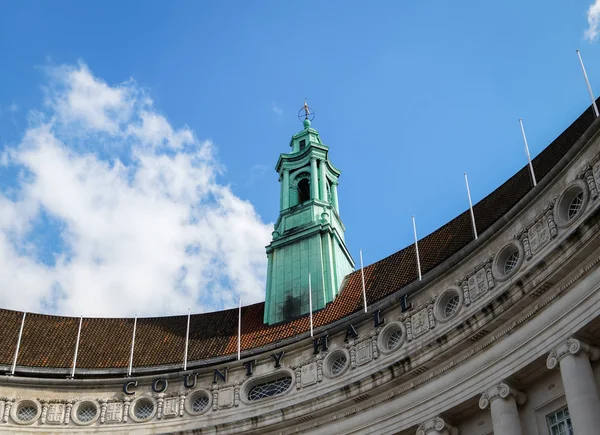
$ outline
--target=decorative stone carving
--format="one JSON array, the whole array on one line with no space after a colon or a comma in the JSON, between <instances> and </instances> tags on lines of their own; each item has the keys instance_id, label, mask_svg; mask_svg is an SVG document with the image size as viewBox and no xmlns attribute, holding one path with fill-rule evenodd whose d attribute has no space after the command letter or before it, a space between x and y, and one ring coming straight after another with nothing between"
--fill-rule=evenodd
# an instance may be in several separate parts
<instances>
[{"instance_id":1,"label":"decorative stone carving","mask_svg":"<svg viewBox=\"0 0 600 435\"><path fill-rule=\"evenodd\" d=\"M412 336L416 338L428 332L431 328L429 316L427 308L423 308L411 316Z\"/></svg>"},{"instance_id":2,"label":"decorative stone carving","mask_svg":"<svg viewBox=\"0 0 600 435\"><path fill-rule=\"evenodd\" d=\"M526 260L530 260L532 256L532 251L530 243L529 238L528 232L523 232L519 237L521 242L523 246L524 251Z\"/></svg>"},{"instance_id":3,"label":"decorative stone carving","mask_svg":"<svg viewBox=\"0 0 600 435\"><path fill-rule=\"evenodd\" d=\"M552 370L557 367L561 359L568 355L576 355L582 351L588 354L591 361L597 361L600 357L600 349L586 344L575 338L571 337L552 350L547 357L547 367Z\"/></svg>"},{"instance_id":4,"label":"decorative stone carving","mask_svg":"<svg viewBox=\"0 0 600 435\"><path fill-rule=\"evenodd\" d=\"M46 417L42 411L42 415L43 423L54 424L62 424L64 420L65 406L63 403L51 403L46 405Z\"/></svg>"},{"instance_id":5,"label":"decorative stone carving","mask_svg":"<svg viewBox=\"0 0 600 435\"><path fill-rule=\"evenodd\" d=\"M227 388L223 388L219 390L218 395L218 399L217 403L219 408L228 408L233 407L234 403L234 390L231 386Z\"/></svg>"},{"instance_id":6,"label":"decorative stone carving","mask_svg":"<svg viewBox=\"0 0 600 435\"><path fill-rule=\"evenodd\" d=\"M456 282L456 286L462 288L463 293L463 297L465 306L469 306L471 303L469 287L467 281L463 281L461 285L459 282Z\"/></svg>"},{"instance_id":7,"label":"decorative stone carving","mask_svg":"<svg viewBox=\"0 0 600 435\"><path fill-rule=\"evenodd\" d=\"M458 429L452 426L445 422L442 418L438 416L427 421L421 424L416 431L416 435L439 434L443 434L458 435Z\"/></svg>"},{"instance_id":8,"label":"decorative stone carving","mask_svg":"<svg viewBox=\"0 0 600 435\"><path fill-rule=\"evenodd\" d=\"M413 341L412 326L410 319L410 318L405 322L405 326L407 338L408 341Z\"/></svg>"},{"instance_id":9,"label":"decorative stone carving","mask_svg":"<svg viewBox=\"0 0 600 435\"><path fill-rule=\"evenodd\" d=\"M217 388L213 388L212 393L212 407L213 411L217 411L218 407L218 394L219 396L218 390Z\"/></svg>"},{"instance_id":10,"label":"decorative stone carving","mask_svg":"<svg viewBox=\"0 0 600 435\"><path fill-rule=\"evenodd\" d=\"M123 409L123 414L122 421L126 423L128 420L129 410L131 402L131 398L130 397L126 397L124 398Z\"/></svg>"},{"instance_id":11,"label":"decorative stone carving","mask_svg":"<svg viewBox=\"0 0 600 435\"><path fill-rule=\"evenodd\" d=\"M486 409L490 404L493 400L498 398L505 399L512 395L515 399L517 404L522 405L526 402L526 398L525 394L516 390L506 383L502 382L495 385L485 391L480 398L479 403L479 407L482 409Z\"/></svg>"},{"instance_id":12,"label":"decorative stone carving","mask_svg":"<svg viewBox=\"0 0 600 435\"><path fill-rule=\"evenodd\" d=\"M594 163L593 162L592 170L596 184L596 185L600 187L600 158L597 156Z\"/></svg>"},{"instance_id":13,"label":"decorative stone carving","mask_svg":"<svg viewBox=\"0 0 600 435\"><path fill-rule=\"evenodd\" d=\"M551 209L547 211L545 215L546 219L548 225L551 238L555 238L558 234L557 226L554 218L553 209ZM552 203L554 203L556 199L554 199Z\"/></svg>"},{"instance_id":14,"label":"decorative stone carving","mask_svg":"<svg viewBox=\"0 0 600 435\"><path fill-rule=\"evenodd\" d=\"M186 395L183 392L179 397L179 416L182 417L183 417L184 413L184 408Z\"/></svg>"},{"instance_id":15,"label":"decorative stone carving","mask_svg":"<svg viewBox=\"0 0 600 435\"><path fill-rule=\"evenodd\" d=\"M176 417L179 413L179 406L180 400L178 396L174 396L172 397L168 397L164 399L162 416L166 418L172 417Z\"/></svg>"},{"instance_id":16,"label":"decorative stone carving","mask_svg":"<svg viewBox=\"0 0 600 435\"><path fill-rule=\"evenodd\" d=\"M47 415L48 409L48 405L47 401L42 399L38 399L42 406L41 417L40 419L42 424L45 424L46 422Z\"/></svg>"},{"instance_id":17,"label":"decorative stone carving","mask_svg":"<svg viewBox=\"0 0 600 435\"><path fill-rule=\"evenodd\" d=\"M165 393L158 393L157 398L157 419L161 419L163 415L164 394Z\"/></svg>"},{"instance_id":18,"label":"decorative stone carving","mask_svg":"<svg viewBox=\"0 0 600 435\"><path fill-rule=\"evenodd\" d=\"M588 185L590 195L592 199L596 199L598 196L598 191L596 181L595 181L593 172L591 167L589 167L586 171L584 175L584 177Z\"/></svg>"},{"instance_id":19,"label":"decorative stone carving","mask_svg":"<svg viewBox=\"0 0 600 435\"><path fill-rule=\"evenodd\" d=\"M72 399L66 401L65 412L64 420L64 424L69 424L71 419L71 414L73 406L76 401Z\"/></svg>"},{"instance_id":20,"label":"decorative stone carving","mask_svg":"<svg viewBox=\"0 0 600 435\"><path fill-rule=\"evenodd\" d=\"M317 366L316 362L312 362L312 363L305 365L301 367L301 374L300 379L301 383L301 387L309 386L317 383Z\"/></svg>"},{"instance_id":21,"label":"decorative stone carving","mask_svg":"<svg viewBox=\"0 0 600 435\"><path fill-rule=\"evenodd\" d=\"M107 402L105 399L101 403L101 414L100 419L101 423L119 423L124 420L124 407L122 402L118 401Z\"/></svg>"},{"instance_id":22,"label":"decorative stone carving","mask_svg":"<svg viewBox=\"0 0 600 435\"><path fill-rule=\"evenodd\" d=\"M12 406L14 403L18 398L14 397L16 398L7 398L4 405L4 413L2 421L7 424L10 413Z\"/></svg>"}]
</instances>

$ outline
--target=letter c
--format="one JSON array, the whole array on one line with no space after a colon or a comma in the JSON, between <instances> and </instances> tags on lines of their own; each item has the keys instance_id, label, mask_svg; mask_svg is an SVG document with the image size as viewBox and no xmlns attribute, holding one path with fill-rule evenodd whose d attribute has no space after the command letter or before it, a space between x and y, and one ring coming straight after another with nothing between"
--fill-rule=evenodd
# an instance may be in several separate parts
<instances>
[{"instance_id":1,"label":"letter c","mask_svg":"<svg viewBox=\"0 0 600 435\"><path fill-rule=\"evenodd\" d=\"M123 390L124 394L129 395L134 395L135 393L134 391L130 391L130 387L137 387L138 383L137 381L129 381L123 385Z\"/></svg>"}]
</instances>

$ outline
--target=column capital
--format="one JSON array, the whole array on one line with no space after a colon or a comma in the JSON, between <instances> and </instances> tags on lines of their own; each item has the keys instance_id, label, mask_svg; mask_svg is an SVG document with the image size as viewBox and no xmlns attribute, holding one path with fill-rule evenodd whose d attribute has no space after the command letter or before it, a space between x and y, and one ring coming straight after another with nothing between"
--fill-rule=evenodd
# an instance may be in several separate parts
<instances>
[{"instance_id":1,"label":"column capital","mask_svg":"<svg viewBox=\"0 0 600 435\"><path fill-rule=\"evenodd\" d=\"M558 365L562 358L569 355L576 355L582 352L586 353L591 361L597 361L600 357L600 349L594 346L591 346L573 337L571 337L560 344L553 349L552 349L547 358L547 368L552 370Z\"/></svg>"},{"instance_id":2,"label":"column capital","mask_svg":"<svg viewBox=\"0 0 600 435\"><path fill-rule=\"evenodd\" d=\"M445 433L452 435L458 435L458 429L450 425L446 422L439 416L437 416L424 422L419 426L416 432L416 435L426 435L432 433L432 432Z\"/></svg>"},{"instance_id":3,"label":"column capital","mask_svg":"<svg viewBox=\"0 0 600 435\"><path fill-rule=\"evenodd\" d=\"M505 382L501 382L485 390L481 396L479 402L479 407L482 409L486 409L492 401L498 398L503 399L507 399L510 395L514 397L517 404L522 405L526 402L526 398L525 394L513 388Z\"/></svg>"},{"instance_id":4,"label":"column capital","mask_svg":"<svg viewBox=\"0 0 600 435\"><path fill-rule=\"evenodd\" d=\"M317 161L317 158L315 156L311 156L310 158L310 162L312 163Z\"/></svg>"}]
</instances>

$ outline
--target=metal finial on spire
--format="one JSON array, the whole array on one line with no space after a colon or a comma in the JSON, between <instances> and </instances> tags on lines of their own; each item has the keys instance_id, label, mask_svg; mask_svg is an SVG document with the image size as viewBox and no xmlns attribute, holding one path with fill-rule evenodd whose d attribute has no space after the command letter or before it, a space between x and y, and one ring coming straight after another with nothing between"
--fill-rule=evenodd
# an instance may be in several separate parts
<instances>
[{"instance_id":1,"label":"metal finial on spire","mask_svg":"<svg viewBox=\"0 0 600 435\"><path fill-rule=\"evenodd\" d=\"M298 119L303 120L304 125L307 129L310 125L315 116L313 109L309 107L307 103L306 97L302 108L299 110L298 115Z\"/></svg>"}]
</instances>

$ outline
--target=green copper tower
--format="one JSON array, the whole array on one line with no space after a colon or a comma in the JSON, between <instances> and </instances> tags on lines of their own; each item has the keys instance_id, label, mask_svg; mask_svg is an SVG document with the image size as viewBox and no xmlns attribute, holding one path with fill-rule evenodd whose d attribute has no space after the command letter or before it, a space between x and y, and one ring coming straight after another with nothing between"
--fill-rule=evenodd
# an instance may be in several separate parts
<instances>
[{"instance_id":1,"label":"green copper tower","mask_svg":"<svg viewBox=\"0 0 600 435\"><path fill-rule=\"evenodd\" d=\"M289 320L309 313L309 273L311 278L313 312L323 308L337 296L344 277L354 269L354 263L345 245L344 236L345 228L340 217L337 191L339 172L328 160L328 147L321 142L318 132L312 127L309 118L311 111L304 103L304 129L292 137L290 144L291 152L280 155L276 167L281 185L280 204L280 214L276 222L271 243L266 247L268 264L264 323L273 324Z\"/></svg>"}]
</instances>

